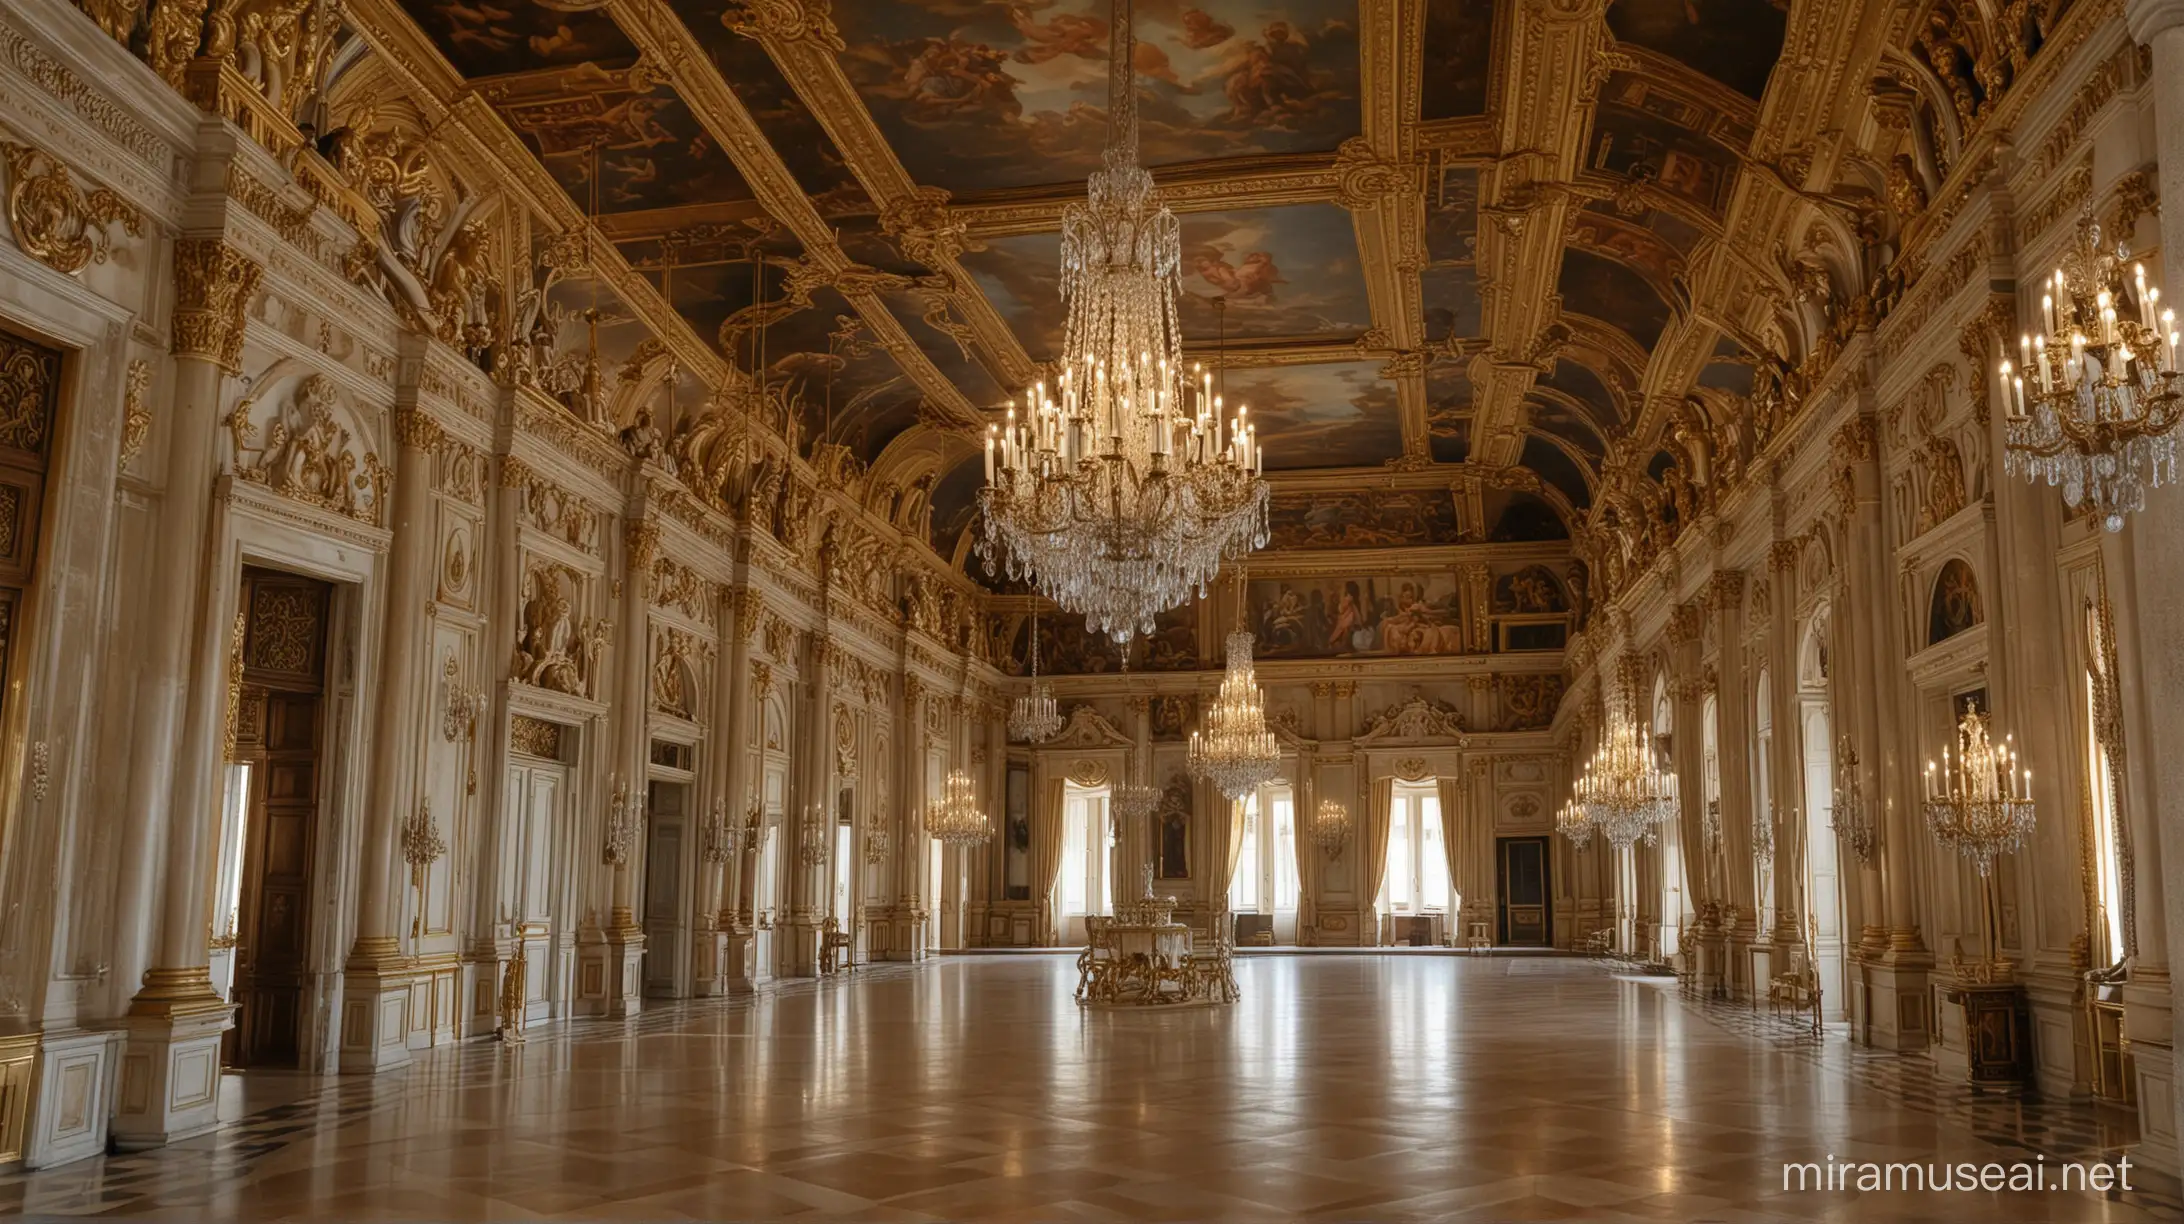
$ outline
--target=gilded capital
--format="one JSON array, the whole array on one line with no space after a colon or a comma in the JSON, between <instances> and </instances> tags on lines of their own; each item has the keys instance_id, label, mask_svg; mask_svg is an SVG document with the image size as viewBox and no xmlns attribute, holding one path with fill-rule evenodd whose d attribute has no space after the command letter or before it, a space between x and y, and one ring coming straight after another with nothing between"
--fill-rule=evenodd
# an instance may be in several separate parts
<instances>
[{"instance_id":1,"label":"gilded capital","mask_svg":"<svg viewBox=\"0 0 2184 1224\"><path fill-rule=\"evenodd\" d=\"M176 307L171 348L176 356L214 361L230 374L239 373L247 303L262 277L262 266L217 238L183 238L175 246Z\"/></svg>"},{"instance_id":2,"label":"gilded capital","mask_svg":"<svg viewBox=\"0 0 2184 1224\"><path fill-rule=\"evenodd\" d=\"M661 530L656 521L645 518L630 520L625 527L625 542L629 551L629 562L632 574L640 572L649 566L660 545Z\"/></svg>"},{"instance_id":3,"label":"gilded capital","mask_svg":"<svg viewBox=\"0 0 2184 1224\"><path fill-rule=\"evenodd\" d=\"M414 408L405 408L397 411L394 416L395 435L398 443L403 448L427 452L436 452L447 444L448 438L444 430L433 417Z\"/></svg>"}]
</instances>

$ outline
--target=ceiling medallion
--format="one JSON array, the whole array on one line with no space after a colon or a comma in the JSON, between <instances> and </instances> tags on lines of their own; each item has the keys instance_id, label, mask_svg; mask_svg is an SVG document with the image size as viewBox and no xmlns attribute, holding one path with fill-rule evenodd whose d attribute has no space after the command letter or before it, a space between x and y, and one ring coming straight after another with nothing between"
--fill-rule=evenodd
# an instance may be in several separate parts
<instances>
[{"instance_id":1,"label":"ceiling medallion","mask_svg":"<svg viewBox=\"0 0 2184 1224\"><path fill-rule=\"evenodd\" d=\"M1154 192L1152 176L1139 164L1130 0L1113 0L1111 26L1108 145L1082 204L1071 204L1063 215L1061 293L1069 311L1058 374L1025 391L1021 417L1012 403L1005 426L988 428L979 549L989 568L1023 581L1119 642L1153 630L1155 615L1204 590L1224 561L1266 544L1268 496L1256 432L1240 405L1230 419L1208 373L1183 366L1179 316L1180 224Z\"/></svg>"},{"instance_id":2,"label":"ceiling medallion","mask_svg":"<svg viewBox=\"0 0 2184 1224\"><path fill-rule=\"evenodd\" d=\"M2147 283L2144 266L2135 264L2130 308L2126 308L2122 268L2130 253L2124 244L2104 252L2099 224L2088 215L2079 220L2075 239L2055 273L2043 283L2040 334L2022 337L2019 369L2005 359L2000 366L2007 406L2005 470L2031 481L2062 486L2065 503L2097 513L2108 532L2121 531L2127 514L2144 508L2146 486L2176 479L2176 426L2184 418L2178 362L2179 335L2173 310L2157 311L2161 291Z\"/></svg>"}]
</instances>

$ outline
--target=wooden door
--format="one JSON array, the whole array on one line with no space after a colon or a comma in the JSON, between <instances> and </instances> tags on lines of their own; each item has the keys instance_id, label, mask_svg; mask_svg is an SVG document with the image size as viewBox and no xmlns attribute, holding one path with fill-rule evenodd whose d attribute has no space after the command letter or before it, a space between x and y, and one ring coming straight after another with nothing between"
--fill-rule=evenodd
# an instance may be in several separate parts
<instances>
[{"instance_id":1,"label":"wooden door","mask_svg":"<svg viewBox=\"0 0 2184 1224\"><path fill-rule=\"evenodd\" d=\"M11 655L22 635L26 595L34 583L46 475L62 380L63 354L0 331L0 713L13 695Z\"/></svg>"},{"instance_id":2,"label":"wooden door","mask_svg":"<svg viewBox=\"0 0 2184 1224\"><path fill-rule=\"evenodd\" d=\"M649 997L679 997L679 969L685 962L683 916L683 785L672 783L652 783L648 808L648 841L644 866L643 925L646 936L643 976L644 993Z\"/></svg>"},{"instance_id":3,"label":"wooden door","mask_svg":"<svg viewBox=\"0 0 2184 1224\"><path fill-rule=\"evenodd\" d=\"M324 636L331 589L327 584L291 575L246 570L241 595L247 625L241 652L241 682L236 688L238 740L254 764L245 829L234 998L239 1010L231 1060L240 1067L296 1067L299 1063L309 975L309 935L322 763Z\"/></svg>"},{"instance_id":4,"label":"wooden door","mask_svg":"<svg viewBox=\"0 0 2184 1224\"><path fill-rule=\"evenodd\" d=\"M1549 887L1549 847L1547 838L1498 838L1499 852L1500 943L1511 946L1545 946L1551 939L1551 891Z\"/></svg>"}]
</instances>

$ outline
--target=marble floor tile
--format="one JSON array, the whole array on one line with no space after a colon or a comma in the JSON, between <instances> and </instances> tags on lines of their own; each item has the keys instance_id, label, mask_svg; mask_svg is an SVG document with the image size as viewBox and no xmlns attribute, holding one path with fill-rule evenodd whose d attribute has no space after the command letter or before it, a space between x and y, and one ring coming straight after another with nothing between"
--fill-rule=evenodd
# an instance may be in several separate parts
<instances>
[{"instance_id":1,"label":"marble floor tile","mask_svg":"<svg viewBox=\"0 0 2184 1224\"><path fill-rule=\"evenodd\" d=\"M221 1132L172 1147L0 1179L0 1214L222 1221L330 1220L1235 1221L1589 1220L1638 1221L2146 1221L2184 1218L2174 1187L2144 1182L2134 1194L1784 1192L1784 1161L2056 1161L2113 1158L2137 1141L2127 1124L2090 1106L1976 1091L1938 1074L1928 1059L1874 1054L1738 1007L1683 1000L1657 980L1621 977L1582 961L1379 956L1240 958L1238 1006L1181 1013L1080 1012L1067 957L945 958L919 966L875 966L847 980L782 983L750 998L659 1005L630 1021L563 1024L512 1050L486 1042L427 1053L407 1069L376 1078L241 1075L225 1089L237 1120Z\"/></svg>"}]
</instances>

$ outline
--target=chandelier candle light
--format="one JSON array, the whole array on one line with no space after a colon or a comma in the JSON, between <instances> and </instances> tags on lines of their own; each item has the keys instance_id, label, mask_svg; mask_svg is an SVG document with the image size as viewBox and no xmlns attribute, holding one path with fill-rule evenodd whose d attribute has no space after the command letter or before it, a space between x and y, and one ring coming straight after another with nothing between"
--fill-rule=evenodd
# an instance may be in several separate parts
<instances>
[{"instance_id":1,"label":"chandelier candle light","mask_svg":"<svg viewBox=\"0 0 2184 1224\"><path fill-rule=\"evenodd\" d=\"M1311 829L1311 838L1327 855L1330 860L1338 860L1351 834L1352 820L1348 807L1333 799L1323 798L1318 802Z\"/></svg>"},{"instance_id":2,"label":"chandelier candle light","mask_svg":"<svg viewBox=\"0 0 2184 1224\"><path fill-rule=\"evenodd\" d=\"M1089 177L1087 201L1067 207L1062 220L1061 293L1068 308L1063 352L1055 378L1030 387L987 436L979 550L986 562L1086 618L1087 628L1122 641L1154 630L1154 616L1203 591L1225 561L1266 543L1268 496L1257 432L1240 404L1231 416L1204 369L1184 366L1179 312L1180 222L1156 196L1151 175L1140 166L1130 0L1113 0L1106 146L1102 168Z\"/></svg>"},{"instance_id":3,"label":"chandelier candle light","mask_svg":"<svg viewBox=\"0 0 2184 1224\"><path fill-rule=\"evenodd\" d=\"M2099 225L2089 216L2080 219L2073 245L2045 285L2040 307L2041 333L2022 336L2018 366L2005 359L2000 365L2007 409L2005 471L2061 487L2068 506L2087 506L2110 532L2121 531L2126 514L2144 509L2146 486L2176 480L2176 428L2184 413L2180 408L2179 335L2174 311L2160 308L2160 289L2148 284L2143 264L2132 265L2133 306L2125 306L2124 266L2130 255L2125 245L2104 252Z\"/></svg>"},{"instance_id":4,"label":"chandelier candle light","mask_svg":"<svg viewBox=\"0 0 2184 1224\"><path fill-rule=\"evenodd\" d=\"M1243 629L1230 633L1226 643L1226 671L1215 700L1205 711L1203 731L1193 731L1188 750L1188 765L1194 775L1213 782L1225 797L1237 801L1277 774L1280 762L1279 746L1265 719L1262 693L1256 682L1252 659L1253 635Z\"/></svg>"},{"instance_id":5,"label":"chandelier candle light","mask_svg":"<svg viewBox=\"0 0 2184 1224\"><path fill-rule=\"evenodd\" d=\"M1030 691L1012 702L1007 722L1007 733L1016 740L1035 743L1049 739L1059 732L1064 723L1050 683L1039 677L1038 616L1036 608L1032 617L1030 661L1031 676Z\"/></svg>"},{"instance_id":6,"label":"chandelier candle light","mask_svg":"<svg viewBox=\"0 0 2184 1224\"><path fill-rule=\"evenodd\" d=\"M1997 744L1990 740L1986 716L1975 709L1965 712L1956 731L1957 755L1945 747L1938 768L1932 760L1927 763L1925 812L1929 827L1938 842L1972 860L1983 880L1991 874L1994 858L2019 850L2036 825L2036 809L2030 792L2030 769L2021 769L2011 737Z\"/></svg>"}]
</instances>

